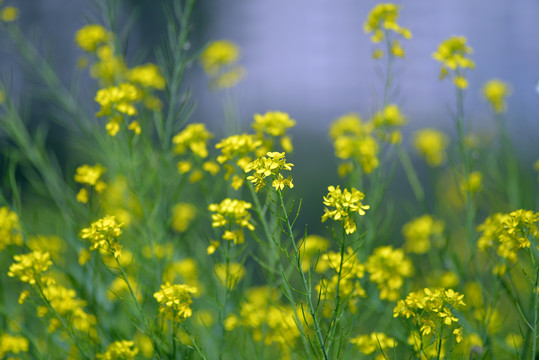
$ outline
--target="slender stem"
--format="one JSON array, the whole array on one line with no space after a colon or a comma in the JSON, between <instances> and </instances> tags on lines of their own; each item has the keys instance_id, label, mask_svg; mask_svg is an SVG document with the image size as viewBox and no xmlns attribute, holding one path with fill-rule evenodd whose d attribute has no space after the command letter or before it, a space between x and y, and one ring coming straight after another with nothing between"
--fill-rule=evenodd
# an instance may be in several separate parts
<instances>
[{"instance_id":1,"label":"slender stem","mask_svg":"<svg viewBox=\"0 0 539 360\"><path fill-rule=\"evenodd\" d=\"M329 337L328 354L332 355L333 346L334 342L334 336L337 326L340 309L340 285L343 266L344 262L344 258L346 235L344 224L343 221L342 232L342 242L340 242L340 255L341 257L337 277L337 281L335 301L335 309L333 313L333 317L330 326L329 333Z\"/></svg>"},{"instance_id":2,"label":"slender stem","mask_svg":"<svg viewBox=\"0 0 539 360\"><path fill-rule=\"evenodd\" d=\"M325 360L329 360L328 354L326 350L324 338L323 338L319 322L316 314L316 310L312 301L311 287L306 278L300 263L298 263L297 271L298 271L301 277L305 291L305 296L308 303L310 313L313 321L318 342L324 358ZM283 196L281 190L277 190L280 205L283 212L287 232L290 240L292 242L295 256L298 258L299 254L298 250L289 219L289 215L284 202Z\"/></svg>"},{"instance_id":3,"label":"slender stem","mask_svg":"<svg viewBox=\"0 0 539 360\"><path fill-rule=\"evenodd\" d=\"M401 144L397 144L397 151L398 155L411 187L413 191L417 201L422 204L426 207L425 199L425 195L421 184L419 180L416 172L406 150L402 146Z\"/></svg>"},{"instance_id":4,"label":"slender stem","mask_svg":"<svg viewBox=\"0 0 539 360\"><path fill-rule=\"evenodd\" d=\"M206 356L203 354L200 348L197 344L196 340L193 338L186 325L182 323L182 326L184 330L187 334L192 342L195 349L199 355L202 359L207 360Z\"/></svg>"}]
</instances>

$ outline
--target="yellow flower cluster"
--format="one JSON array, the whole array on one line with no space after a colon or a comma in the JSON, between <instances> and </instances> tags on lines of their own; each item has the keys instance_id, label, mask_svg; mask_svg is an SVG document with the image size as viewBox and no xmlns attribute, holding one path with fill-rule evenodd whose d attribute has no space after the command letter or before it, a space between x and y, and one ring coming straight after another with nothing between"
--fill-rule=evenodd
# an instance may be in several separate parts
<instances>
[{"instance_id":1,"label":"yellow flower cluster","mask_svg":"<svg viewBox=\"0 0 539 360\"><path fill-rule=\"evenodd\" d=\"M97 193L102 193L106 188L106 183L100 179L104 172L106 171L104 167L98 164L94 165L95 166L83 165L76 169L76 173L74 179L77 183L89 185L90 188L93 187ZM88 203L89 193L87 187L82 187L77 194L77 201L84 203Z\"/></svg>"},{"instance_id":2,"label":"yellow flower cluster","mask_svg":"<svg viewBox=\"0 0 539 360\"><path fill-rule=\"evenodd\" d=\"M384 109L376 113L373 117L372 121L377 129L381 130L380 131L381 138L390 143L400 143L402 139L402 136L400 132L397 128L401 127L406 123L406 119L402 113L397 105L393 104L389 104L384 107Z\"/></svg>"},{"instance_id":3,"label":"yellow flower cluster","mask_svg":"<svg viewBox=\"0 0 539 360\"><path fill-rule=\"evenodd\" d=\"M63 286L52 283L43 289L43 294L48 302L58 315L68 320L73 328L93 338L97 338L97 334L95 328L97 321L95 316L85 312L83 308L87 302L76 298L76 293L73 289L69 289ZM48 331L52 333L62 325L57 318L53 316L49 322ZM42 317L48 314L50 310L48 306L39 306L37 309L38 316Z\"/></svg>"},{"instance_id":4,"label":"yellow flower cluster","mask_svg":"<svg viewBox=\"0 0 539 360\"><path fill-rule=\"evenodd\" d=\"M197 289L188 285L178 284L171 285L170 283L165 283L158 292L154 293L154 296L156 300L160 305L159 309L160 313L164 313L166 317L178 322L182 322L192 316L192 310L190 307L192 304L191 294L196 294Z\"/></svg>"},{"instance_id":5,"label":"yellow flower cluster","mask_svg":"<svg viewBox=\"0 0 539 360\"><path fill-rule=\"evenodd\" d=\"M205 159L208 155L207 144L207 140L214 136L208 131L203 123L194 123L188 125L185 129L173 137L172 141L175 146L174 152L181 155L186 153L188 149L194 154L200 158Z\"/></svg>"},{"instance_id":6,"label":"yellow flower cluster","mask_svg":"<svg viewBox=\"0 0 539 360\"><path fill-rule=\"evenodd\" d=\"M459 309L465 307L464 296L452 290L423 288L423 290L409 293L405 300L399 300L393 312L394 318L399 317L412 318L422 335L425 336L433 334L442 338L443 334L442 326L447 326L450 328L454 328L452 334L455 335L458 344L462 339L462 328L455 327L459 319L452 313L453 309Z\"/></svg>"},{"instance_id":7,"label":"yellow flower cluster","mask_svg":"<svg viewBox=\"0 0 539 360\"><path fill-rule=\"evenodd\" d=\"M410 277L413 272L413 266L411 262L405 255L403 249L395 249L391 246L377 247L368 258L366 264L366 268L370 277L370 281L376 284L380 294L380 300L396 301L400 296L400 290L403 285L405 277Z\"/></svg>"},{"instance_id":8,"label":"yellow flower cluster","mask_svg":"<svg viewBox=\"0 0 539 360\"><path fill-rule=\"evenodd\" d=\"M29 344L29 340L22 336L12 335L7 333L3 333L0 337L0 358L4 359L9 353L14 354L18 354L22 352L28 352Z\"/></svg>"},{"instance_id":9,"label":"yellow flower cluster","mask_svg":"<svg viewBox=\"0 0 539 360\"><path fill-rule=\"evenodd\" d=\"M113 38L113 34L109 32L101 26L96 24L91 24L85 26L76 32L75 39L78 46L87 52L95 52L100 46L108 43Z\"/></svg>"},{"instance_id":10,"label":"yellow flower cluster","mask_svg":"<svg viewBox=\"0 0 539 360\"><path fill-rule=\"evenodd\" d=\"M257 156L263 156L265 153L273 150L273 137L280 137L280 145L285 152L289 152L293 151L292 141L286 134L286 130L296 125L296 121L290 118L289 114L278 111L271 111L264 114L265 115L257 114L254 115L254 120L252 124L253 129L256 131L258 138L262 140L263 144L257 152ZM265 137L269 134L269 138Z\"/></svg>"},{"instance_id":11,"label":"yellow flower cluster","mask_svg":"<svg viewBox=\"0 0 539 360\"><path fill-rule=\"evenodd\" d=\"M423 129L415 132L413 143L418 152L424 157L428 165L434 167L441 165L444 161L446 156L445 152L448 145L449 141L446 135L439 131L434 129Z\"/></svg>"},{"instance_id":12,"label":"yellow flower cluster","mask_svg":"<svg viewBox=\"0 0 539 360\"><path fill-rule=\"evenodd\" d=\"M482 90L482 94L492 107L496 113L501 113L505 111L507 106L506 102L506 98L510 95L511 91L508 84L497 79L494 79L487 82L484 86Z\"/></svg>"},{"instance_id":13,"label":"yellow flower cluster","mask_svg":"<svg viewBox=\"0 0 539 360\"><path fill-rule=\"evenodd\" d=\"M197 294L202 294L204 289L203 286L199 281L199 270L200 266L195 259L191 258L187 258L174 262L167 267L163 273L162 279L164 283L175 283L179 282L197 289Z\"/></svg>"},{"instance_id":14,"label":"yellow flower cluster","mask_svg":"<svg viewBox=\"0 0 539 360\"><path fill-rule=\"evenodd\" d=\"M336 299L338 285L339 296L342 302L347 305L350 312L354 314L358 312L357 303L360 297L365 297L366 293L360 284L359 279L363 278L365 273L365 266L360 263L355 252L349 247L341 258L341 252L328 252L320 256L320 258L315 270L319 273L324 273L329 270L331 274L330 280L322 279L316 288L317 293L322 294L325 306L322 313L329 318L333 313L334 307L333 300ZM339 277L339 270L341 266L342 261L342 269Z\"/></svg>"},{"instance_id":15,"label":"yellow flower cluster","mask_svg":"<svg viewBox=\"0 0 539 360\"><path fill-rule=\"evenodd\" d=\"M22 236L20 232L20 226L19 219L16 213L10 211L8 207L0 207L0 252L6 247L10 245L22 245Z\"/></svg>"},{"instance_id":16,"label":"yellow flower cluster","mask_svg":"<svg viewBox=\"0 0 539 360\"><path fill-rule=\"evenodd\" d=\"M42 274L47 271L52 264L50 257L50 253L46 252L35 251L30 253L21 255L15 255L13 260L17 261L11 265L8 272L8 276L13 277L18 277L23 282L27 282L32 285L37 283L48 282L46 277Z\"/></svg>"},{"instance_id":17,"label":"yellow flower cluster","mask_svg":"<svg viewBox=\"0 0 539 360\"><path fill-rule=\"evenodd\" d=\"M260 157L246 165L244 169L246 173L253 171L253 174L248 176L247 180L251 181L255 186L255 191L257 192L266 185L265 180L268 176L273 179L272 186L277 190L283 190L285 186L293 188L292 178L289 176L285 179L281 173L281 171L286 170L290 171L293 164L287 162L286 164L285 153L273 152L268 152L266 157Z\"/></svg>"},{"instance_id":18,"label":"yellow flower cluster","mask_svg":"<svg viewBox=\"0 0 539 360\"><path fill-rule=\"evenodd\" d=\"M539 214L529 210L520 209L509 213L497 213L487 218L484 223L478 226L477 230L482 232L477 244L479 250L487 252L490 248L495 251L497 255L511 263L515 263L518 259L518 250L524 248L530 248L530 238L539 238ZM505 273L504 269L499 269L501 274Z\"/></svg>"},{"instance_id":19,"label":"yellow flower cluster","mask_svg":"<svg viewBox=\"0 0 539 360\"><path fill-rule=\"evenodd\" d=\"M92 244L89 250L94 250L98 249L110 254L113 254L116 259L121 255L121 246L118 241L118 238L122 232L121 228L124 224L118 223L114 216L106 216L103 218L98 220L90 225L90 227L83 229L80 234L82 239L88 239Z\"/></svg>"},{"instance_id":20,"label":"yellow flower cluster","mask_svg":"<svg viewBox=\"0 0 539 360\"><path fill-rule=\"evenodd\" d=\"M390 50L392 55L398 57L404 57L404 50L401 46L398 40L390 41L390 31L395 33L406 39L411 39L412 35L409 29L399 26L397 22L399 15L400 6L390 3L376 5L368 15L367 20L364 25L364 29L365 33L370 34L372 33L371 40L374 43L379 43L387 37L390 42ZM373 58L378 59L383 57L383 51L380 49L376 49L373 54Z\"/></svg>"},{"instance_id":21,"label":"yellow flower cluster","mask_svg":"<svg viewBox=\"0 0 539 360\"><path fill-rule=\"evenodd\" d=\"M127 74L127 80L132 83L138 85L143 88L151 88L159 90L163 90L165 87L165 80L161 74L158 66L149 62L148 64L137 66L129 70Z\"/></svg>"},{"instance_id":22,"label":"yellow flower cluster","mask_svg":"<svg viewBox=\"0 0 539 360\"><path fill-rule=\"evenodd\" d=\"M237 327L242 326L251 330L254 341L263 341L266 346L273 344L277 345L281 351L281 359L289 359L290 351L294 349L296 342L300 338L300 333L296 324L293 310L290 306L286 306L279 303L278 294L278 290L263 286L261 287L254 287L248 290L245 296L245 300L240 304L239 316L235 314L229 315L225 321L225 326L226 330L231 331Z\"/></svg>"},{"instance_id":23,"label":"yellow flower cluster","mask_svg":"<svg viewBox=\"0 0 539 360\"><path fill-rule=\"evenodd\" d=\"M238 282L242 280L246 272L245 268L242 264L235 262L231 262L227 264L224 263L215 265L214 269L217 276L222 285L230 289L234 288Z\"/></svg>"},{"instance_id":24,"label":"yellow flower cluster","mask_svg":"<svg viewBox=\"0 0 539 360\"><path fill-rule=\"evenodd\" d=\"M200 57L200 62L205 72L210 78L212 82L211 86L219 88L227 88L235 86L238 82L242 80L245 75L245 69L242 67L235 64L239 60L240 51L238 46L232 42L227 40L219 40L209 44Z\"/></svg>"},{"instance_id":25,"label":"yellow flower cluster","mask_svg":"<svg viewBox=\"0 0 539 360\"><path fill-rule=\"evenodd\" d=\"M393 348L398 344L393 338L389 337L383 333L378 332L374 332L369 334L361 335L351 339L350 342L358 347L360 352L366 355L370 355L378 351L382 352L374 359L378 360L387 359L387 357L384 353L384 350Z\"/></svg>"},{"instance_id":26,"label":"yellow flower cluster","mask_svg":"<svg viewBox=\"0 0 539 360\"><path fill-rule=\"evenodd\" d=\"M223 139L215 147L220 150L222 154L217 157L217 162L223 165L226 171L224 176L227 181L231 175L235 173L236 169L231 163L235 160L235 165L240 168L242 172L241 176L236 174L232 179L232 187L237 190L243 185L244 177L244 170L247 164L251 162L253 155L263 144L262 140L258 139L256 135L248 134L243 133L239 135L233 135Z\"/></svg>"},{"instance_id":27,"label":"yellow flower cluster","mask_svg":"<svg viewBox=\"0 0 539 360\"><path fill-rule=\"evenodd\" d=\"M468 83L462 72L464 70L469 68L472 69L475 67L475 63L468 57L472 52L472 48L466 44L466 38L462 36L453 36L441 43L438 48L437 52L433 53L433 58L440 62L442 65L440 77L442 79L449 75L449 71L454 71L453 82L459 89L465 89L468 87Z\"/></svg>"},{"instance_id":28,"label":"yellow flower cluster","mask_svg":"<svg viewBox=\"0 0 539 360\"><path fill-rule=\"evenodd\" d=\"M360 201L364 199L365 195L353 187L350 191L347 189L341 190L340 187L328 186L328 195L323 197L323 203L326 207L324 210L324 214L322 217L322 222L325 222L329 217L337 221L342 221L346 234L350 234L355 232L357 228L352 216L355 213L359 213L359 215L364 215L366 210L370 209L370 205L363 205ZM327 207L334 208L335 209L329 209Z\"/></svg>"},{"instance_id":29,"label":"yellow flower cluster","mask_svg":"<svg viewBox=\"0 0 539 360\"><path fill-rule=\"evenodd\" d=\"M194 205L187 203L179 203L173 206L172 213L172 221L171 225L174 230L181 233L186 231L194 218L196 217L196 209Z\"/></svg>"},{"instance_id":30,"label":"yellow flower cluster","mask_svg":"<svg viewBox=\"0 0 539 360\"><path fill-rule=\"evenodd\" d=\"M101 89L97 92L95 99L102 107L96 116L111 115L113 110L114 110L121 114L132 116L137 114L137 110L134 103L140 100L140 94L137 88L133 85L129 83L123 83L116 86L111 86L107 88Z\"/></svg>"},{"instance_id":31,"label":"yellow flower cluster","mask_svg":"<svg viewBox=\"0 0 539 360\"><path fill-rule=\"evenodd\" d=\"M418 254L423 254L430 251L432 239L441 237L444 229L444 225L443 222L436 220L430 215L426 214L407 223L403 227L402 232L406 241L404 248L406 251Z\"/></svg>"},{"instance_id":32,"label":"yellow flower cluster","mask_svg":"<svg viewBox=\"0 0 539 360\"><path fill-rule=\"evenodd\" d=\"M482 173L478 171L474 171L469 174L467 179L463 179L461 182L460 186L461 190L466 196L469 194L473 194L481 191L482 189L482 177L483 179Z\"/></svg>"},{"instance_id":33,"label":"yellow flower cluster","mask_svg":"<svg viewBox=\"0 0 539 360\"><path fill-rule=\"evenodd\" d=\"M331 126L329 133L334 141L335 155L344 160L352 159L358 162L365 173L370 173L379 166L379 161L377 157L379 149L377 141L371 134L374 129L374 125L371 122L363 124L359 115L351 113L338 118Z\"/></svg>"},{"instance_id":34,"label":"yellow flower cluster","mask_svg":"<svg viewBox=\"0 0 539 360\"><path fill-rule=\"evenodd\" d=\"M207 208L213 212L212 217L212 227L227 227L222 237L225 240L231 240L235 244L242 244L244 241L243 227L254 231L254 225L250 221L251 216L248 210L252 207L252 204L241 200L226 198L219 204L212 204Z\"/></svg>"},{"instance_id":35,"label":"yellow flower cluster","mask_svg":"<svg viewBox=\"0 0 539 360\"><path fill-rule=\"evenodd\" d=\"M139 351L135 345L133 341L122 340L120 341L116 341L110 344L107 348L105 352L101 354L97 354L97 360L134 360Z\"/></svg>"}]
</instances>

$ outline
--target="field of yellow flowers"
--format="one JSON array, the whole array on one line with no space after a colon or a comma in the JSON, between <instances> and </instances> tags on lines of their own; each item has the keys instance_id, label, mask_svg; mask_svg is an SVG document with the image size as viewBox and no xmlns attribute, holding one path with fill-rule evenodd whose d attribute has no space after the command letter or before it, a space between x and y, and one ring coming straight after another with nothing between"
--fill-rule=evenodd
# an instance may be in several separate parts
<instances>
[{"instance_id":1,"label":"field of yellow flowers","mask_svg":"<svg viewBox=\"0 0 539 360\"><path fill-rule=\"evenodd\" d=\"M328 184L326 193L308 195L319 200L323 211L315 221L324 223L325 231L317 234L296 221L303 210L296 189L306 185L295 181L294 150L290 129L296 125L295 115L275 110L254 115L249 127L242 130L240 120L225 113L224 134L211 129L202 119L191 120L194 100L184 79L191 66L201 66L209 80L209 89L227 95L246 75L237 44L229 40L215 40L198 49L188 47L195 0L177 0L166 7L167 36L155 52L155 61L129 66L118 35L109 26L114 15L103 6L103 23L83 24L73 37L80 56L77 72L90 72L96 88L94 99L82 99L67 86L17 25L18 9L0 3L0 31L33 72L31 77L48 89L43 100L58 108L58 121L76 145L78 164L61 163L48 152L44 128L28 126L24 104L10 95L10 85L3 73L0 87L0 359L535 359L538 353L539 293L539 195L532 163L523 169L506 128L506 101L512 86L494 78L481 90L496 128L495 146L486 146L472 130L463 100L468 88L468 75L476 68L466 36L449 36L433 50L432 61L439 61L441 85L455 89L451 117L457 135L452 137L434 128L419 129L410 140L413 150L404 146L401 130L409 121L394 97L396 65L405 60L407 42L412 41L413 25L399 23L400 6L389 3L375 5L365 17L364 30L372 42L372 60L381 66L382 101L368 119L344 109L328 130L328 140L333 142L340 184ZM414 199L406 203L391 204L386 196L398 167ZM405 226L396 230L392 220L395 207L407 209ZM418 173L411 157L418 155L430 170ZM93 100L96 111L88 112L82 104Z\"/></svg>"}]
</instances>

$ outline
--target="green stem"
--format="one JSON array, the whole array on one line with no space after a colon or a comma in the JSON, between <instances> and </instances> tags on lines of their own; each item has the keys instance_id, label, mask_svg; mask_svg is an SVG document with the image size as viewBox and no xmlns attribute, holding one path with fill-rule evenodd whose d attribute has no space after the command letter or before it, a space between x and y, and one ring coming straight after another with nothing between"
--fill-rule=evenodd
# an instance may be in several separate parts
<instances>
[{"instance_id":1,"label":"green stem","mask_svg":"<svg viewBox=\"0 0 539 360\"><path fill-rule=\"evenodd\" d=\"M418 178L417 174L408 154L401 144L397 144L397 152L400 160L409 182L411 186L417 201L425 206L425 211L426 209L425 194L423 190L422 186Z\"/></svg>"},{"instance_id":2,"label":"green stem","mask_svg":"<svg viewBox=\"0 0 539 360\"><path fill-rule=\"evenodd\" d=\"M312 301L312 296L311 287L306 278L300 263L302 262L298 261L297 270L301 277L305 292L305 296L308 303L310 313L313 321L318 342L324 358L325 360L329 359L325 344L324 338L323 338L319 322L316 314L316 310ZM294 252L296 259L299 259L299 254L296 243L291 226L288 212L285 205L281 190L277 190L280 205L283 212L284 220L289 238L293 245Z\"/></svg>"}]
</instances>

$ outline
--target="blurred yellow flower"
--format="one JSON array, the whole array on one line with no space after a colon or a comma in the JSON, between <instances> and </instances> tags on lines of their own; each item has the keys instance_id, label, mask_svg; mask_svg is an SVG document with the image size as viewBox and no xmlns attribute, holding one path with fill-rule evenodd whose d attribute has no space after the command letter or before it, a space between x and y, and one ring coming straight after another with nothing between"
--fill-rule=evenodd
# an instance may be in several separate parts
<instances>
[{"instance_id":1,"label":"blurred yellow flower","mask_svg":"<svg viewBox=\"0 0 539 360\"><path fill-rule=\"evenodd\" d=\"M506 98L512 93L508 84L497 79L494 79L487 82L484 86L482 90L482 94L492 107L496 113L501 113L505 111L507 106L506 102Z\"/></svg>"},{"instance_id":2,"label":"blurred yellow flower","mask_svg":"<svg viewBox=\"0 0 539 360\"><path fill-rule=\"evenodd\" d=\"M439 131L434 129L423 129L415 132L413 142L415 147L421 155L425 157L427 164L433 167L440 166L443 162L446 156L445 151L449 143L449 140L446 135Z\"/></svg>"}]
</instances>

